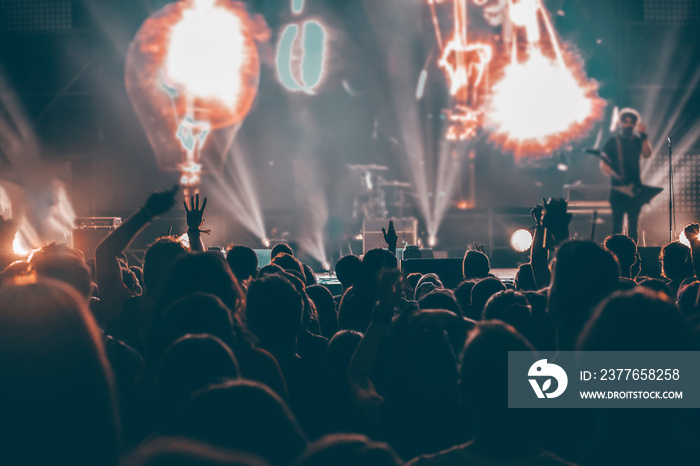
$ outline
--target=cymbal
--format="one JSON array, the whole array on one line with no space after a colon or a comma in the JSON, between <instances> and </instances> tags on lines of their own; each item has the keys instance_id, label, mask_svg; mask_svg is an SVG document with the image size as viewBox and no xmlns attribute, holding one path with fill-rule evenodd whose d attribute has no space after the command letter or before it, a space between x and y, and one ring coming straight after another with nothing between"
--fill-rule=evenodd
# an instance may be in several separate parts
<instances>
[{"instance_id":1,"label":"cymbal","mask_svg":"<svg viewBox=\"0 0 700 466\"><path fill-rule=\"evenodd\" d=\"M412 188L412 184L407 182L403 182L396 180L391 181L383 180L379 180L378 185L384 187L388 187L403 188L408 189Z\"/></svg>"},{"instance_id":2,"label":"cymbal","mask_svg":"<svg viewBox=\"0 0 700 466\"><path fill-rule=\"evenodd\" d=\"M358 164L352 165L354 164L348 164L348 166L351 170L366 171L384 171L388 170L388 166L376 165L378 164L362 165Z\"/></svg>"}]
</instances>

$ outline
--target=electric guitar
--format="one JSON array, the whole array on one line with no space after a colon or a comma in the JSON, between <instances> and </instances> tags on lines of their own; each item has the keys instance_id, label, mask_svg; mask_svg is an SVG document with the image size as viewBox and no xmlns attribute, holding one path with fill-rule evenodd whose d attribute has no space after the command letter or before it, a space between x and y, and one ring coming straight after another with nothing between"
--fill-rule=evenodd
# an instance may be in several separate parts
<instances>
[{"instance_id":1,"label":"electric guitar","mask_svg":"<svg viewBox=\"0 0 700 466\"><path fill-rule=\"evenodd\" d=\"M655 197L663 191L663 188L628 182L615 170L612 168L610 160L606 154L599 150L593 149L587 149L585 152L599 158L611 169L613 177L625 184L618 186L612 186L612 189L634 200L640 205L644 205L650 202Z\"/></svg>"}]
</instances>

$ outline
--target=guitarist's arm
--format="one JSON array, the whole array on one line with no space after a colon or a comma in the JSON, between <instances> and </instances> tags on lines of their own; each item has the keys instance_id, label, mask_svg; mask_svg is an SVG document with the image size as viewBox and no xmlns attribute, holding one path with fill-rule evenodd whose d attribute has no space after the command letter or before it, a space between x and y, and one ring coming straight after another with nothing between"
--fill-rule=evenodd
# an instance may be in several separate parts
<instances>
[{"instance_id":1,"label":"guitarist's arm","mask_svg":"<svg viewBox=\"0 0 700 466\"><path fill-rule=\"evenodd\" d=\"M600 160L599 165L599 167L601 171L605 176L610 177L616 177L616 174L604 160Z\"/></svg>"},{"instance_id":2,"label":"guitarist's arm","mask_svg":"<svg viewBox=\"0 0 700 466\"><path fill-rule=\"evenodd\" d=\"M617 158L617 147L616 138L611 138L606 143L600 152L596 153L599 158L600 156L600 169L603 174L610 178L614 178L618 180L622 180L620 176L612 165L617 165L612 163L613 155Z\"/></svg>"},{"instance_id":3,"label":"guitarist's arm","mask_svg":"<svg viewBox=\"0 0 700 466\"><path fill-rule=\"evenodd\" d=\"M642 156L646 159L651 157L652 153L652 148L648 139L646 131L646 126L640 123L637 128L641 138L643 139L642 146Z\"/></svg>"}]
</instances>

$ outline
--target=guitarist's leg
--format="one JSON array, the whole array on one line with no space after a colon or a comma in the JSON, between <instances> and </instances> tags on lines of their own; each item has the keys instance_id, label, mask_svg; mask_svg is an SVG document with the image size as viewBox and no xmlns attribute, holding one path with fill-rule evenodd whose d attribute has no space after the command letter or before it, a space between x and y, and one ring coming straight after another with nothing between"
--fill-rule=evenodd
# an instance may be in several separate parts
<instances>
[{"instance_id":1,"label":"guitarist's leg","mask_svg":"<svg viewBox=\"0 0 700 466\"><path fill-rule=\"evenodd\" d=\"M633 239L637 243L638 241L638 224L639 216L641 211L641 207L635 206L630 206L627 212L628 220L628 236Z\"/></svg>"},{"instance_id":2,"label":"guitarist's leg","mask_svg":"<svg viewBox=\"0 0 700 466\"><path fill-rule=\"evenodd\" d=\"M612 234L618 234L622 233L623 222L625 210L625 199L622 199L620 195L614 191L612 191L610 197L610 203L612 211Z\"/></svg>"}]
</instances>

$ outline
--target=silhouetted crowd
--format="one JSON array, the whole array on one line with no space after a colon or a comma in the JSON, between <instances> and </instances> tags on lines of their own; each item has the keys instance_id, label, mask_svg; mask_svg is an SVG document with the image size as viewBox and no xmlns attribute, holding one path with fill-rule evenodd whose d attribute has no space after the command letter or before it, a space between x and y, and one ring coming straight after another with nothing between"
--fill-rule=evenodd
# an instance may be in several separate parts
<instances>
[{"instance_id":1,"label":"silhouetted crowd","mask_svg":"<svg viewBox=\"0 0 700 466\"><path fill-rule=\"evenodd\" d=\"M339 258L334 269L343 293L334 296L286 243L273 246L271 263L259 269L256 252L246 246L230 246L226 254L204 250L201 227L206 200L200 205L198 196L185 202L188 247L176 237L154 238L142 261L127 260L126 249L141 229L174 205L175 191L153 193L139 210L101 242L88 263L82 252L60 244L49 244L27 257L15 257L11 250L15 224L0 220L2 283L0 290L0 465L88 465L496 465L699 464L700 419L696 409L508 409L508 351L530 352L535 363L538 351L696 351L700 335L699 226L693 223L684 230L692 247L673 241L661 252L662 279L640 276L640 257L634 241L623 235L608 236L603 244L569 239L566 206L553 202L533 208L535 227L530 262L521 266L513 283L492 275L488 255L469 249L463 260L463 282L449 290L436 273L402 275L396 255L397 238L392 224L385 233L387 248Z\"/></svg>"}]
</instances>

